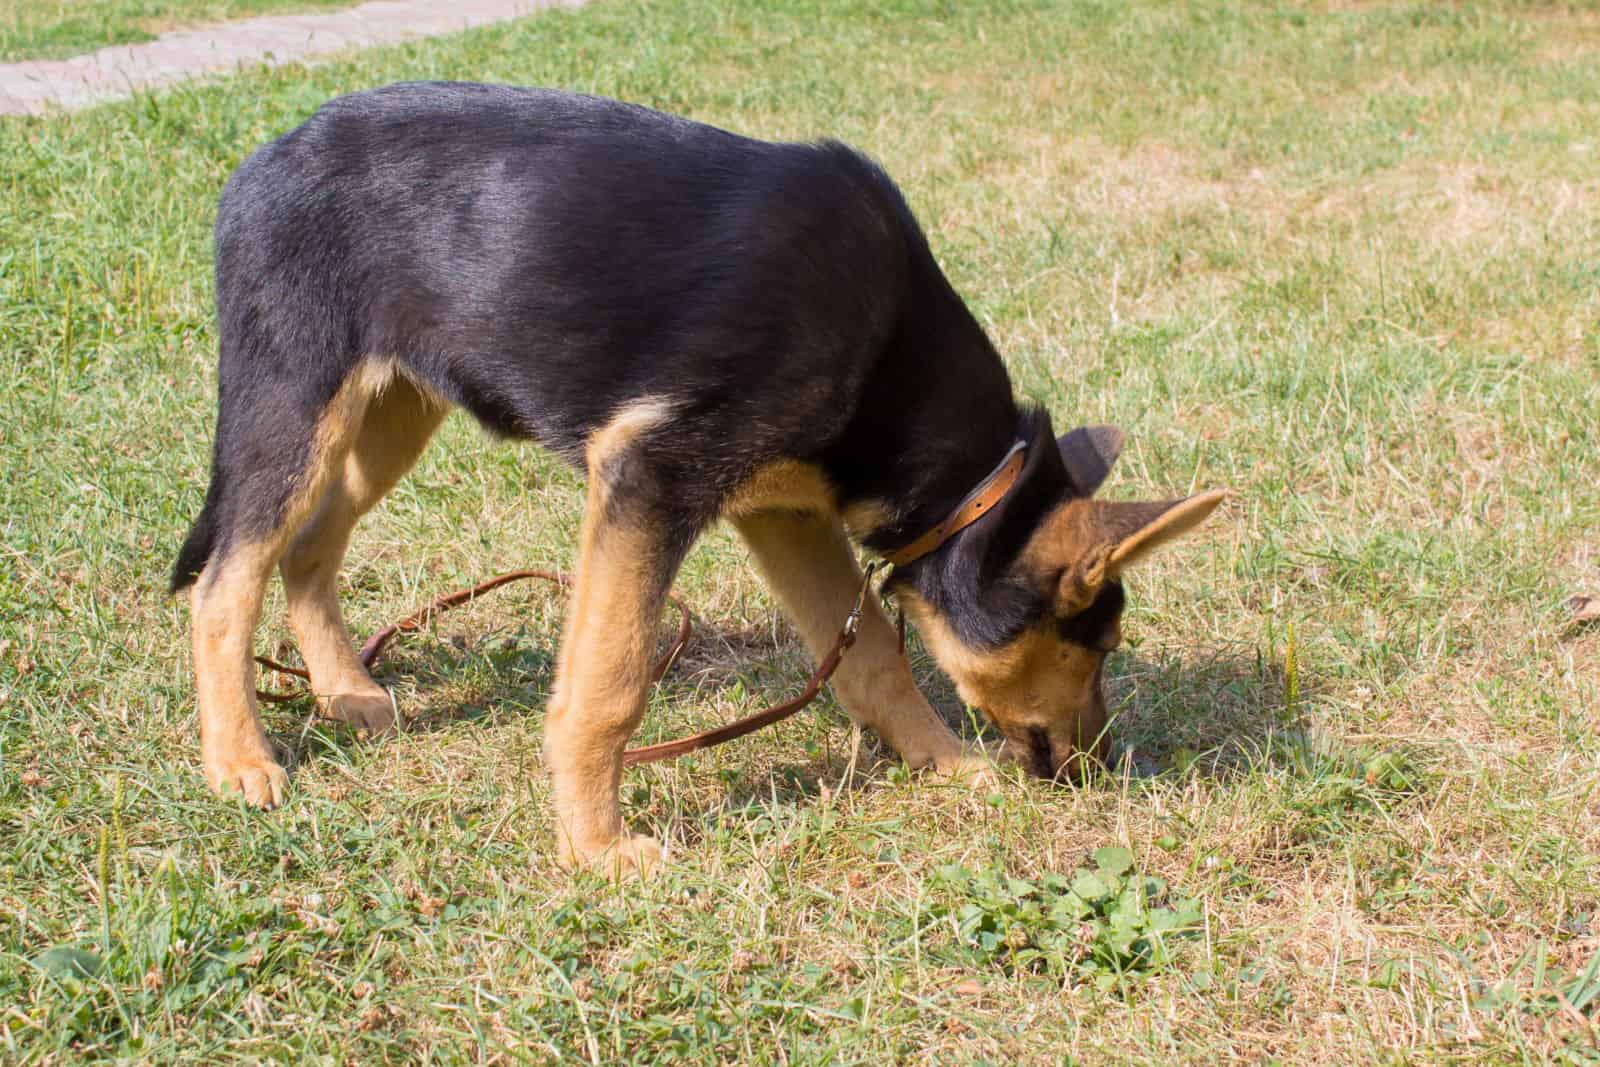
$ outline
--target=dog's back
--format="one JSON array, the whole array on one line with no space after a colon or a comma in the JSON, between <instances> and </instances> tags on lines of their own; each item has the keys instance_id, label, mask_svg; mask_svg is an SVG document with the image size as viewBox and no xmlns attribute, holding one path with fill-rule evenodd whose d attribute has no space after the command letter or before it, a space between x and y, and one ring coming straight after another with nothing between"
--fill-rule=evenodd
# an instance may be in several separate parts
<instances>
[{"instance_id":1,"label":"dog's back","mask_svg":"<svg viewBox=\"0 0 1600 1067\"><path fill-rule=\"evenodd\" d=\"M762 410L761 453L823 440L852 413L863 376L904 310L909 256L927 251L894 185L871 163L840 144L768 144L624 103L546 90L428 83L395 86L338 99L239 167L224 193L217 228L217 285L225 377L263 373L260 363L285 361L284 371L331 394L357 359L386 358L502 435L531 437L577 460L587 434L627 401L643 396L688 396L709 410L721 399L729 417L696 421L721 453L753 431L732 413Z\"/></svg>"}]
</instances>

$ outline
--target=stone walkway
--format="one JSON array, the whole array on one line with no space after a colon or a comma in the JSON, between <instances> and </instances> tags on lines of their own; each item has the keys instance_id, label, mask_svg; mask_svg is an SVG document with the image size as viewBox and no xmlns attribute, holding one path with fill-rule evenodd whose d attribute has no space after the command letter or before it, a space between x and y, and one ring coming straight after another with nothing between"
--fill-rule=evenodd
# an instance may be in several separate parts
<instances>
[{"instance_id":1,"label":"stone walkway","mask_svg":"<svg viewBox=\"0 0 1600 1067\"><path fill-rule=\"evenodd\" d=\"M60 61L29 61L0 65L0 114L45 114L56 109L76 109L205 74L231 71L258 64L275 64L380 44L454 32L475 26L510 19L552 6L576 6L584 0L373 0L345 10L322 14L270 16L164 34L152 42L104 48L96 52Z\"/></svg>"}]
</instances>

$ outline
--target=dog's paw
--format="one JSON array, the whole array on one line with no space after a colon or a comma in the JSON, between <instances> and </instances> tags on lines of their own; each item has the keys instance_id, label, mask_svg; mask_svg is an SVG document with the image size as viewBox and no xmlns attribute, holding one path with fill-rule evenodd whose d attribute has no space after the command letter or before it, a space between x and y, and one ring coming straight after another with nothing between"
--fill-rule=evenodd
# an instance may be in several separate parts
<instances>
[{"instance_id":1,"label":"dog's paw","mask_svg":"<svg viewBox=\"0 0 1600 1067\"><path fill-rule=\"evenodd\" d=\"M934 763L933 771L940 778L976 789L990 789L998 787L1002 781L1001 773L993 761L978 750L964 748L957 754Z\"/></svg>"},{"instance_id":2,"label":"dog's paw","mask_svg":"<svg viewBox=\"0 0 1600 1067\"><path fill-rule=\"evenodd\" d=\"M238 756L207 761L206 776L212 790L220 796L239 795L251 806L270 810L281 805L287 790L288 776L283 766L266 756Z\"/></svg>"},{"instance_id":3,"label":"dog's paw","mask_svg":"<svg viewBox=\"0 0 1600 1067\"><path fill-rule=\"evenodd\" d=\"M664 849L656 839L645 835L631 835L622 837L603 847L569 855L566 860L567 867L590 870L615 880L651 877L664 863Z\"/></svg>"},{"instance_id":4,"label":"dog's paw","mask_svg":"<svg viewBox=\"0 0 1600 1067\"><path fill-rule=\"evenodd\" d=\"M395 723L394 707L389 692L374 685L369 691L338 693L326 699L323 710L325 716L345 723L354 729L375 737L389 731Z\"/></svg>"}]
</instances>

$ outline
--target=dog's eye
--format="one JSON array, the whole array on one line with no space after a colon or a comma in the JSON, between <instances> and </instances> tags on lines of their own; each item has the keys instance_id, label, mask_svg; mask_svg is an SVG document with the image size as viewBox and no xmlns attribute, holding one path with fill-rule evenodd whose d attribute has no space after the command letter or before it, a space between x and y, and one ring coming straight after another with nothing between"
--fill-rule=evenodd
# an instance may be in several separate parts
<instances>
[{"instance_id":1,"label":"dog's eye","mask_svg":"<svg viewBox=\"0 0 1600 1067\"><path fill-rule=\"evenodd\" d=\"M1125 603L1125 597L1120 583L1113 582L1107 584L1088 608L1057 622L1058 633L1063 640L1096 651L1109 652L1120 644L1120 619Z\"/></svg>"}]
</instances>

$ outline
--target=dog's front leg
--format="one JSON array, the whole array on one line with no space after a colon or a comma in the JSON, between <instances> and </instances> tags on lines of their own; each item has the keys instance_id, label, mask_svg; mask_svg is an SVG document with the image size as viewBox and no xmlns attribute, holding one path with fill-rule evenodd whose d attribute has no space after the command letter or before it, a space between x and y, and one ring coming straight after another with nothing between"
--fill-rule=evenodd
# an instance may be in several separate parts
<instances>
[{"instance_id":1,"label":"dog's front leg","mask_svg":"<svg viewBox=\"0 0 1600 1067\"><path fill-rule=\"evenodd\" d=\"M676 563L645 530L606 520L591 491L575 590L570 605L556 681L547 712L544 760L552 777L559 853L564 865L595 867L613 875L646 872L661 859L661 846L649 836L625 836L619 798L623 751L645 712L656 625Z\"/></svg>"},{"instance_id":2,"label":"dog's front leg","mask_svg":"<svg viewBox=\"0 0 1600 1067\"><path fill-rule=\"evenodd\" d=\"M545 730L544 759L552 778L559 857L567 867L593 867L615 876L646 872L661 861L662 847L651 837L625 834L619 795L624 750L642 717L647 701L657 624L668 591L691 538L681 536L686 524L649 502L651 475L637 463L643 437L660 415L643 404L618 416L589 445L589 484L576 579Z\"/></svg>"},{"instance_id":3,"label":"dog's front leg","mask_svg":"<svg viewBox=\"0 0 1600 1067\"><path fill-rule=\"evenodd\" d=\"M913 768L928 767L949 775L993 781L993 767L979 755L970 752L942 721L915 684L895 630L870 596L860 620L857 640L830 682L852 719L875 730ZM764 511L738 517L734 521L756 564L815 657L822 657L835 639L863 579L841 525L831 517L815 513Z\"/></svg>"}]
</instances>

